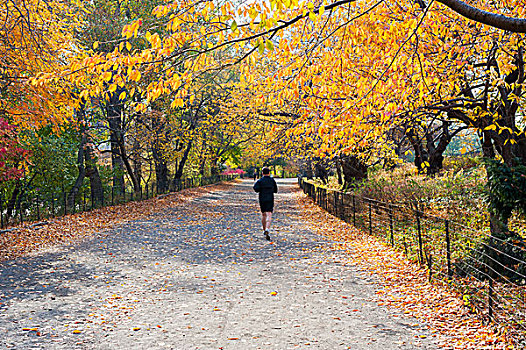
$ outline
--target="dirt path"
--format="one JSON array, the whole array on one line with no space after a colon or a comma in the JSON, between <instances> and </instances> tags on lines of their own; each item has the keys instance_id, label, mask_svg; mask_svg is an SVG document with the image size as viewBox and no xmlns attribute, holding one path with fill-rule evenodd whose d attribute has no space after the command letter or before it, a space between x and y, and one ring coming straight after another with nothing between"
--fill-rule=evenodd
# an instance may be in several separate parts
<instances>
[{"instance_id":1,"label":"dirt path","mask_svg":"<svg viewBox=\"0 0 526 350\"><path fill-rule=\"evenodd\" d=\"M352 254L326 248L332 245L306 227L300 214L297 198L302 195L293 180L278 180L279 191L270 243L265 240L261 231L256 197L251 188L253 181L246 180L224 191L217 191L141 220L122 225L80 245L57 248L34 257L0 263L0 348L27 349L340 349L435 349L423 325L375 302L375 284L352 263Z\"/></svg>"}]
</instances>

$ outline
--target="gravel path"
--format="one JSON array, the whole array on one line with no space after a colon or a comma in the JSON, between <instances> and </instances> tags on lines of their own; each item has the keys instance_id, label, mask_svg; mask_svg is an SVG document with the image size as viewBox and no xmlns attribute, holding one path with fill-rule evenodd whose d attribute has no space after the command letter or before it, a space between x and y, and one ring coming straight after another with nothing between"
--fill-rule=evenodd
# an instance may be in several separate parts
<instances>
[{"instance_id":1,"label":"gravel path","mask_svg":"<svg viewBox=\"0 0 526 350\"><path fill-rule=\"evenodd\" d=\"M34 256L0 264L0 348L13 349L398 349L434 349L423 326L412 319L375 303L375 283L351 263L352 256L344 252L330 249L330 242L309 230L302 220L297 200L300 194L294 180L278 180L279 190L270 243L263 238L256 197L249 179L225 190L213 192L142 220L130 222L78 245L55 248Z\"/></svg>"}]
</instances>

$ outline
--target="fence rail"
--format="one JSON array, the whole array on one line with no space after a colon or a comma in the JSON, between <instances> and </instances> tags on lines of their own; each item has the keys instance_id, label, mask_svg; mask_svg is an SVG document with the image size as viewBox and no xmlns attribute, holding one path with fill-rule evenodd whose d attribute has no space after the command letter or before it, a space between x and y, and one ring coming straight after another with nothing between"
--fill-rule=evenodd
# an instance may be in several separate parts
<instances>
[{"instance_id":1,"label":"fence rail","mask_svg":"<svg viewBox=\"0 0 526 350\"><path fill-rule=\"evenodd\" d=\"M142 185L140 191L136 192L131 189L104 185L100 199L94 198L89 185L82 186L75 197L74 201L69 199L69 189L63 188L59 193L38 193L28 196L24 194L8 199L0 194L0 228L5 229L11 226L20 224L29 221L38 221L49 218L91 210L97 208L122 204L131 201L138 201L148 199L161 194L180 191L184 189L203 186L224 181L229 181L237 177L237 175L215 175L217 176L177 179L172 181L163 193L158 193L156 183Z\"/></svg>"},{"instance_id":2,"label":"fence rail","mask_svg":"<svg viewBox=\"0 0 526 350\"><path fill-rule=\"evenodd\" d=\"M325 189L299 177L299 184L303 191L314 200L316 204L331 214L380 239L402 252L410 259L426 267L431 281L438 281L462 293L466 307L479 312L485 319L510 327L514 340L526 348L526 246L523 241L503 239L491 236L489 232L473 229L457 222L431 215L407 206L383 202L346 192Z\"/></svg>"}]
</instances>

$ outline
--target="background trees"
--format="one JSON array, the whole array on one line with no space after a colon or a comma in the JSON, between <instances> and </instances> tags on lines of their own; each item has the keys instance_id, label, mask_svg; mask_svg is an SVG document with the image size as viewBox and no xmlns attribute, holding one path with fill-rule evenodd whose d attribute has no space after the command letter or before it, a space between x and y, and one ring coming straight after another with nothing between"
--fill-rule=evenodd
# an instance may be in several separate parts
<instances>
[{"instance_id":1,"label":"background trees","mask_svg":"<svg viewBox=\"0 0 526 350\"><path fill-rule=\"evenodd\" d=\"M247 3L106 1L92 2L87 10L72 5L52 10L33 0L9 0L3 9L5 38L2 50L7 58L2 65L2 111L14 125L30 122L30 129L39 129L50 122L58 137L60 129L77 131L75 156L65 156L79 175L67 180L73 200L87 173L93 189L105 180L96 174L110 174L113 186L122 192L126 183L139 193L147 180L155 179L158 191L164 191L186 174L217 174L226 160L275 159L285 156L294 161L302 157L310 169L321 174L332 168L341 175L341 184L366 177L368 166L393 167L410 147L416 167L431 176L441 169L444 153L452 139L464 131L480 135L485 158L497 158L509 168L524 164L526 157L522 114L524 73L523 50L524 7L519 3L472 3L473 8L457 0L434 2L368 2L340 1L320 4L280 1ZM15 95L15 84L26 84L23 95ZM111 172L103 168L105 156L110 155ZM31 16L36 13L36 26L22 20ZM15 11L24 3L27 13ZM23 51L21 59L14 53Z\"/></svg>"}]
</instances>

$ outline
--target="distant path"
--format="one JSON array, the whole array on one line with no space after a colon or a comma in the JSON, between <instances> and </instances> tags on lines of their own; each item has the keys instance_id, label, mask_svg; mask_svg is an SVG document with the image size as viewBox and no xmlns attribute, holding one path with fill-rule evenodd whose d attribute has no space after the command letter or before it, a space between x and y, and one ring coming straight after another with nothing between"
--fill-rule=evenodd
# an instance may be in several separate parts
<instances>
[{"instance_id":1,"label":"distant path","mask_svg":"<svg viewBox=\"0 0 526 350\"><path fill-rule=\"evenodd\" d=\"M65 247L33 257L0 263L0 348L29 349L335 349L433 349L430 338L420 339L422 324L375 303L374 283L359 272L359 268L344 263L353 258L346 253L327 249L329 242L304 226L297 201L299 193L294 179L278 180L279 191L270 244L262 235L256 196L252 189L253 181L247 180L224 191L217 191L152 216L148 220L134 221L76 246Z\"/></svg>"}]
</instances>

